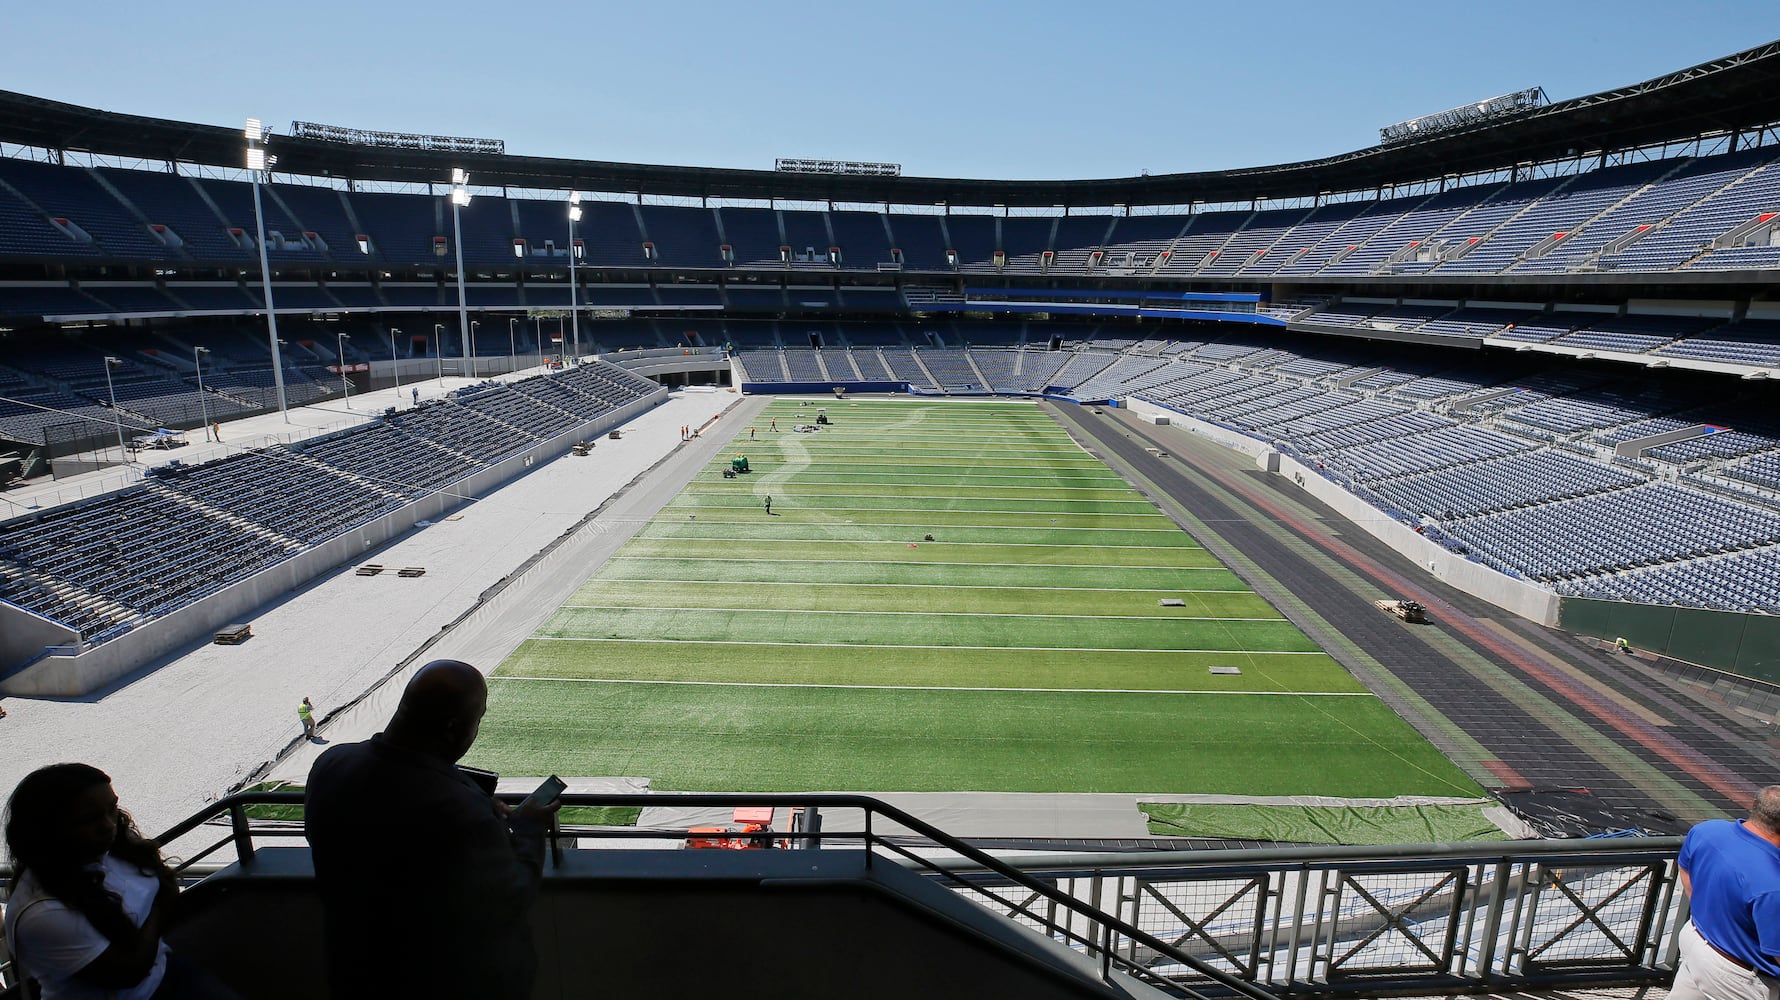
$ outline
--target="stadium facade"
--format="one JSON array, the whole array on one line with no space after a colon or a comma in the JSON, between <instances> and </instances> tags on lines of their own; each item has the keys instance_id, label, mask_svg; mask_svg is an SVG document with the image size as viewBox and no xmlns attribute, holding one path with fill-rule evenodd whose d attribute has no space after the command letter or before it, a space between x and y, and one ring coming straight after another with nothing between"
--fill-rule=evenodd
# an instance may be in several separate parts
<instances>
[{"instance_id":1,"label":"stadium facade","mask_svg":"<svg viewBox=\"0 0 1780 1000\"><path fill-rule=\"evenodd\" d=\"M119 414L138 432L330 396L342 373L371 384L417 370L485 375L558 353L666 352L651 369L681 379L727 347L744 388L827 391L835 384L956 395L999 393L1136 402L1252 449L1263 463L1388 515L1402 548L1453 580L1488 573L1534 595L1505 602L1540 621L1584 627L1767 681L1780 680L1772 618L1780 591L1780 439L1768 383L1780 370L1780 88L1780 42L1638 84L1320 160L1248 169L1099 180L1007 181L736 170L540 158L462 148L272 136L270 184L248 183L241 130L102 112L18 94L0 94L1 436L27 474L102 448ZM144 593L105 568L55 562L66 537L54 511L0 523L0 597L34 621L27 646L87 647L251 579L282 559L388 513L363 503L309 523L273 528L266 550L168 595ZM376 435L425 438L479 475L649 395L618 369L600 371L607 384L463 402L484 424L472 447L456 411L440 426L381 426L346 447L318 441L297 449L322 477L380 470ZM165 481L105 501L119 518L195 486ZM270 293L286 349L277 368L261 325ZM585 196L571 225L570 192Z\"/></svg>"}]
</instances>

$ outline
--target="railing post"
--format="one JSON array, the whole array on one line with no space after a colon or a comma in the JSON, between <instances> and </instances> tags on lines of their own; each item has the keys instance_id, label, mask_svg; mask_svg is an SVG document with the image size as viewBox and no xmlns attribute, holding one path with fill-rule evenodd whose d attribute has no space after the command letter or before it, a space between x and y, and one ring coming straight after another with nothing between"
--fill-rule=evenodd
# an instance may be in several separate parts
<instances>
[{"instance_id":1,"label":"railing post","mask_svg":"<svg viewBox=\"0 0 1780 1000\"><path fill-rule=\"evenodd\" d=\"M1283 986L1295 981L1305 913L1306 900L1309 890L1309 868L1300 865L1296 871L1297 890L1294 894L1295 905L1288 933L1286 964L1283 979L1275 967L1273 985ZM1282 893L1286 890L1282 880Z\"/></svg>"},{"instance_id":2,"label":"railing post","mask_svg":"<svg viewBox=\"0 0 1780 1000\"><path fill-rule=\"evenodd\" d=\"M1111 924L1102 920L1102 928L1101 963L1103 980L1109 980L1110 974L1111 956L1110 952L1111 940ZM1097 868L1095 874L1090 884L1089 905L1094 911L1105 912L1102 903L1103 884Z\"/></svg>"},{"instance_id":3,"label":"railing post","mask_svg":"<svg viewBox=\"0 0 1780 1000\"><path fill-rule=\"evenodd\" d=\"M1113 927L1111 921L1102 921L1101 962L1101 974L1103 982L1111 982L1111 976Z\"/></svg>"},{"instance_id":4,"label":"railing post","mask_svg":"<svg viewBox=\"0 0 1780 1000\"><path fill-rule=\"evenodd\" d=\"M875 852L875 836L873 832L873 810L867 807L864 811L865 817L865 867L870 870Z\"/></svg>"},{"instance_id":5,"label":"railing post","mask_svg":"<svg viewBox=\"0 0 1780 1000\"><path fill-rule=\"evenodd\" d=\"M1501 921L1509 886L1513 863L1507 856L1495 860L1496 868L1491 890L1491 895L1484 917L1476 974L1479 982L1490 982L1495 976L1496 945L1501 929Z\"/></svg>"},{"instance_id":6,"label":"railing post","mask_svg":"<svg viewBox=\"0 0 1780 1000\"><path fill-rule=\"evenodd\" d=\"M251 829L245 808L240 802L230 804L229 811L232 837L237 854L237 862L245 866L252 861L255 851L252 840Z\"/></svg>"}]
</instances>

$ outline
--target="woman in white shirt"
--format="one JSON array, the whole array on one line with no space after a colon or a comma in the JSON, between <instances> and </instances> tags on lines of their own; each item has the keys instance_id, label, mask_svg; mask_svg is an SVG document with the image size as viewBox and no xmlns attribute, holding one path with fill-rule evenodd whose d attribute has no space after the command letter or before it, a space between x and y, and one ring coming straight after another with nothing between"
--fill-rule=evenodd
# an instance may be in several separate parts
<instances>
[{"instance_id":1,"label":"woman in white shirt","mask_svg":"<svg viewBox=\"0 0 1780 1000\"><path fill-rule=\"evenodd\" d=\"M175 997L212 997L233 995L207 976L172 958L161 933L180 890L154 843L142 837L129 815L121 810L107 774L86 764L71 763L44 767L23 778L8 803L4 835L15 872L5 916L5 941L19 968L40 985L43 1000L168 1000Z\"/></svg>"}]
</instances>

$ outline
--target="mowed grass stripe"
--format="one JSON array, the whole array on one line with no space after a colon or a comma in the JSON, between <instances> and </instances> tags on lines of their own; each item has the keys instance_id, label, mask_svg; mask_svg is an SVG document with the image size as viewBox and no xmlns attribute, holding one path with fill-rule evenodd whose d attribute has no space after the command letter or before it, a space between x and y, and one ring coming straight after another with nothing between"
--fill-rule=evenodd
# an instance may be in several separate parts
<instances>
[{"instance_id":1,"label":"mowed grass stripe","mask_svg":"<svg viewBox=\"0 0 1780 1000\"><path fill-rule=\"evenodd\" d=\"M1063 565L1101 566L1109 576L1117 568L1221 567L1215 557L1205 549L1178 547L1134 547L1121 549L1108 547L986 544L952 545L940 543L889 541L865 542L815 542L787 539L739 541L663 538L637 538L624 548L625 557L657 557L683 559L817 560L822 561L868 560L888 562L964 564Z\"/></svg>"},{"instance_id":2,"label":"mowed grass stripe","mask_svg":"<svg viewBox=\"0 0 1780 1000\"><path fill-rule=\"evenodd\" d=\"M1219 651L1192 652L1107 650L1095 654L1087 670L1080 650L978 649L963 657L953 648L889 647L833 647L786 643L747 645L727 643L610 641L598 639L569 643L531 639L522 644L496 675L587 679L767 682L826 685L838 684L1052 688L1091 688L1230 691L1366 691L1350 674L1326 654L1243 653L1240 657L1242 674L1211 674L1209 667L1236 665L1230 653Z\"/></svg>"},{"instance_id":3,"label":"mowed grass stripe","mask_svg":"<svg viewBox=\"0 0 1780 1000\"><path fill-rule=\"evenodd\" d=\"M856 613L808 611L582 608L559 609L535 634L544 638L630 638L656 640L788 642L824 642L844 644L1124 649L1264 650L1272 652L1313 651L1317 648L1287 621L1216 621L1189 619L1089 619L1050 617L998 617L963 615Z\"/></svg>"},{"instance_id":4,"label":"mowed grass stripe","mask_svg":"<svg viewBox=\"0 0 1780 1000\"><path fill-rule=\"evenodd\" d=\"M1247 593L1248 587L1228 569L1220 566L1108 571L1104 566L1047 566L835 561L698 560L620 556L608 561L596 575L598 580L648 580L660 577L705 579L728 583L757 581L803 583L915 584L949 586L1024 586L1089 587L1115 581L1125 586L1151 590L1226 590Z\"/></svg>"},{"instance_id":5,"label":"mowed grass stripe","mask_svg":"<svg viewBox=\"0 0 1780 1000\"><path fill-rule=\"evenodd\" d=\"M843 511L882 510L913 510L939 512L1023 513L1078 514L1121 514L1143 516L1145 512L1160 517L1152 503L1142 498L1127 500L1079 500L1050 496L1039 499L1003 499L938 495L907 497L885 495L830 498L819 495L805 495L768 483L759 485L759 495L751 487L749 492L730 495L717 495L681 492L664 508L664 512L707 509L720 510L762 506L762 495L772 495L796 502L805 509Z\"/></svg>"},{"instance_id":6,"label":"mowed grass stripe","mask_svg":"<svg viewBox=\"0 0 1780 1000\"><path fill-rule=\"evenodd\" d=\"M657 789L782 791L981 790L1048 792L1311 794L1377 796L1450 793L1463 776L1375 698L1323 699L1314 712L1283 711L1282 699L1160 698L1146 694L1107 694L670 686L657 685L508 682L491 682L491 709L468 763L514 774L536 767L540 744L550 747L552 770L577 775L648 775ZM1290 747L1291 754L1256 753L1256 747Z\"/></svg>"},{"instance_id":7,"label":"mowed grass stripe","mask_svg":"<svg viewBox=\"0 0 1780 1000\"><path fill-rule=\"evenodd\" d=\"M866 609L888 612L949 612L968 606L970 613L997 614L1084 615L1168 618L1239 618L1276 619L1282 617L1271 605L1253 593L1220 592L1108 591L1020 588L979 589L965 593L953 586L836 585L825 583L716 584L706 581L690 582L593 580L578 590L564 607L668 607L848 611ZM1163 607L1158 602L1166 597L1184 601L1183 607Z\"/></svg>"},{"instance_id":8,"label":"mowed grass stripe","mask_svg":"<svg viewBox=\"0 0 1780 1000\"><path fill-rule=\"evenodd\" d=\"M1171 523L1160 514L1092 514L1045 511L1032 512L875 510L824 505L809 508L775 501L773 516L769 518L758 502L752 510L746 507L691 507L665 508L656 518L739 525L737 539L747 538L747 526L764 523L833 523L908 524L911 518L918 518L923 530L947 526L1054 526L1064 528L1114 528L1149 529Z\"/></svg>"},{"instance_id":9,"label":"mowed grass stripe","mask_svg":"<svg viewBox=\"0 0 1780 1000\"><path fill-rule=\"evenodd\" d=\"M966 496L976 498L1031 500L1061 499L1070 501L1142 499L1131 488L1086 487L1066 487L1053 485L1019 486L984 486L962 483L953 484L943 493L932 492L937 484L908 485L817 483L794 476L770 479L771 488L781 494L815 497L887 497L920 498ZM751 495L765 477L746 481L728 480L692 481L681 494L729 495L734 494Z\"/></svg>"},{"instance_id":10,"label":"mowed grass stripe","mask_svg":"<svg viewBox=\"0 0 1780 1000\"><path fill-rule=\"evenodd\" d=\"M1105 544L1114 548L1132 546L1180 548L1199 548L1198 543L1175 527L1147 529L1078 529L954 526L946 530L942 543L1040 544L1066 546ZM784 523L776 519L772 522L752 524L748 532L750 540L847 541L919 541L924 531L920 524L867 524L801 521ZM715 540L735 540L732 533L712 534L721 530L712 519L697 520L653 520L640 529L639 537Z\"/></svg>"},{"instance_id":11,"label":"mowed grass stripe","mask_svg":"<svg viewBox=\"0 0 1780 1000\"><path fill-rule=\"evenodd\" d=\"M895 487L912 485L1027 486L1070 488L1082 486L1104 488L1131 488L1117 477L1082 475L1012 475L997 471L961 471L950 473L886 473L881 470L850 472L825 464L813 463L802 467L785 466L773 469L775 477L801 483L871 484ZM702 472L692 481L718 483L725 482L721 469L729 467L725 464Z\"/></svg>"},{"instance_id":12,"label":"mowed grass stripe","mask_svg":"<svg viewBox=\"0 0 1780 1000\"><path fill-rule=\"evenodd\" d=\"M1082 465L1066 468L1038 468L1026 462L1012 461L1005 463L972 462L966 465L948 464L931 464L910 468L873 463L848 463L826 453L772 467L776 470L789 470L797 474L823 474L853 478L867 478L892 484L908 478L925 478L946 480L997 477L1024 482L1036 480L1052 480L1063 483L1083 481L1129 485L1121 478L1110 474L1104 465ZM728 466L727 455L724 461L707 466L699 472L699 476L721 478L721 470Z\"/></svg>"},{"instance_id":13,"label":"mowed grass stripe","mask_svg":"<svg viewBox=\"0 0 1780 1000\"><path fill-rule=\"evenodd\" d=\"M1089 456L1072 459L1044 459L1032 458L1004 463L903 453L892 456L856 456L851 453L813 453L805 448L788 456L763 454L756 448L732 447L724 454L731 456L738 454L747 455L754 471L790 468L797 469L814 467L818 462L857 465L846 460L856 457L873 460L868 464L892 466L903 471L925 472L931 470L954 471L962 469L1005 469L1054 470L1076 473L1091 472L1105 468L1104 464ZM706 469L720 470L722 466L713 464Z\"/></svg>"},{"instance_id":14,"label":"mowed grass stripe","mask_svg":"<svg viewBox=\"0 0 1780 1000\"><path fill-rule=\"evenodd\" d=\"M1342 697L1377 697L1370 692L1286 691L1215 691L1160 689L989 687L980 687L953 685L927 686L887 684L804 684L779 681L755 682L704 680L642 680L599 678L524 677L508 675L505 679L514 682L622 684L722 687L797 688L819 687L849 690L904 690L982 692L1050 692L1087 694L1094 693L1117 694L1146 693L1160 696L1177 695L1196 697L1226 696L1233 697L1288 697L1307 698Z\"/></svg>"}]
</instances>

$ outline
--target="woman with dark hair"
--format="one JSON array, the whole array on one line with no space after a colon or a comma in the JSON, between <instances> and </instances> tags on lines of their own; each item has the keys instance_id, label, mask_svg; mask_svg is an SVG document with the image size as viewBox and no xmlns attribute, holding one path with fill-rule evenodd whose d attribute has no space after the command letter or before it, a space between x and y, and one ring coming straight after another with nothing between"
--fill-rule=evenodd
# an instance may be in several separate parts
<instances>
[{"instance_id":1,"label":"woman with dark hair","mask_svg":"<svg viewBox=\"0 0 1780 1000\"><path fill-rule=\"evenodd\" d=\"M107 774L86 764L68 763L46 766L26 776L15 789L6 810L5 838L15 873L5 914L5 942L24 975L38 982L43 1000L90 997L140 1000L231 995L207 976L173 958L161 934L180 889L154 843L142 837L130 816L121 810Z\"/></svg>"}]
</instances>

